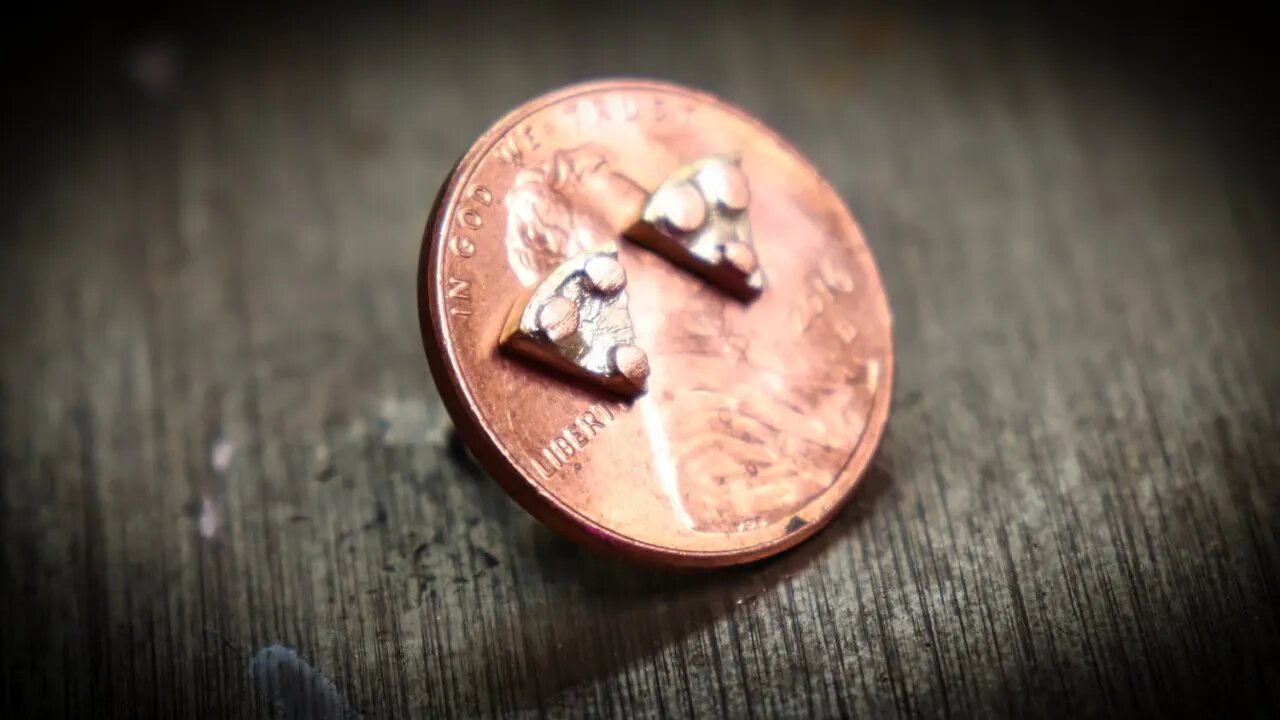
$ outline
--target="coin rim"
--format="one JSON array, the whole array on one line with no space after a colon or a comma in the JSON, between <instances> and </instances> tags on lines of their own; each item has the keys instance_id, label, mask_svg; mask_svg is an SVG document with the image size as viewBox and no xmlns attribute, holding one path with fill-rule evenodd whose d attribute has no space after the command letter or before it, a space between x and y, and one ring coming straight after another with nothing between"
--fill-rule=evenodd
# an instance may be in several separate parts
<instances>
[{"instance_id":1,"label":"coin rim","mask_svg":"<svg viewBox=\"0 0 1280 720\"><path fill-rule=\"evenodd\" d=\"M584 545L643 562L680 567L717 567L743 564L769 557L799 544L827 525L853 496L884 436L893 393L895 362L892 313L877 264L858 221L838 193L805 155L753 115L708 93L653 79L611 78L571 84L519 104L490 126L455 164L436 194L423 236L418 269L418 307L424 349L437 390L461 438L479 463L523 508L552 529ZM853 467L858 474L837 499L801 528L768 541L741 548L716 551L688 551L637 540L595 522L527 478L499 438L485 426L462 376L452 339L448 334L442 283L435 281L447 247L447 232L439 223L441 209L460 197L462 185L495 142L521 120L565 99L604 90L634 90L672 93L721 108L774 139L823 185L838 201L862 240L871 271L888 314L886 351L883 360L881 390L875 394L865 427L853 450L833 476L831 487L837 484ZM830 485L819 497L830 493Z\"/></svg>"}]
</instances>

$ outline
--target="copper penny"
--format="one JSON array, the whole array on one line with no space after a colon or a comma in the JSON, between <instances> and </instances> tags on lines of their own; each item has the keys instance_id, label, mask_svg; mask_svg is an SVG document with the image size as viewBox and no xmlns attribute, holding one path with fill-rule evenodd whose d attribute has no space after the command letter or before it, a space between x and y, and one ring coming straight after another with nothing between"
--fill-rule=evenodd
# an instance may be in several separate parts
<instances>
[{"instance_id":1,"label":"copper penny","mask_svg":"<svg viewBox=\"0 0 1280 720\"><path fill-rule=\"evenodd\" d=\"M748 114L709 95L665 83L608 80L563 88L520 106L485 133L455 167L438 195L423 241L418 299L425 349L435 381L459 432L481 465L526 509L553 528L579 541L639 560L679 566L720 566L760 559L799 543L829 521L850 496L880 440L889 410L893 368L890 312L878 272L859 227L834 190L794 148ZM591 269L591 280L608 287L626 283L635 347L615 348L614 363L647 378L647 392L627 401L542 371L497 349L512 304L566 259L607 242L617 242L622 273L605 266ZM731 249L732 261L764 269L769 285L750 303L735 298L621 235L639 217L650 193L680 167L714 154L740 158L741 176L715 176L728 204L744 206L755 244L751 257Z\"/></svg>"}]
</instances>

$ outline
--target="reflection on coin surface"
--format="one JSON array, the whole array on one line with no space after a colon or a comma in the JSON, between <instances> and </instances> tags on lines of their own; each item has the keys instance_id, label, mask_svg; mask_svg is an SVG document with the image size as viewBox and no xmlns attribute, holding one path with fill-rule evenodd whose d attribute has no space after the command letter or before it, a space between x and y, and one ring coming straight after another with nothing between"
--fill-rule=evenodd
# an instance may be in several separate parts
<instances>
[{"instance_id":1,"label":"reflection on coin surface","mask_svg":"<svg viewBox=\"0 0 1280 720\"><path fill-rule=\"evenodd\" d=\"M419 283L419 308L426 352L439 390L464 441L484 468L524 507L553 528L579 541L641 560L672 565L713 566L746 562L774 554L808 537L836 514L871 461L888 415L893 368L890 314L883 288L862 233L839 197L804 158L760 122L716 98L677 86L648 81L608 81L567 87L519 106L480 138L452 171L436 201L424 238ZM499 351L498 341L513 303L566 260L605 243L617 243L622 273L607 265L591 269L591 283L625 283L637 349L612 360L647 376L647 392L629 401L548 374ZM750 303L743 303L661 256L621 237L639 216L649 194L682 165L716 154L739 157L743 180L722 177L727 201L747 207L755 249L731 247L733 263L767 269L768 287Z\"/></svg>"}]
</instances>

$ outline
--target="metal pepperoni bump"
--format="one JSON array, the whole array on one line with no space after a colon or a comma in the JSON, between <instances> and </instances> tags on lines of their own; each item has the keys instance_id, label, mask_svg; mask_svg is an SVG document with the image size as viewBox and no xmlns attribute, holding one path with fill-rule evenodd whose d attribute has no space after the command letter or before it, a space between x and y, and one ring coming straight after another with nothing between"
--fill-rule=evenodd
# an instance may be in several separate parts
<instances>
[{"instance_id":1,"label":"metal pepperoni bump","mask_svg":"<svg viewBox=\"0 0 1280 720\"><path fill-rule=\"evenodd\" d=\"M706 220L707 210L705 201L696 188L686 183L663 189L656 201L665 222L677 231L687 233L697 230Z\"/></svg>"},{"instance_id":2,"label":"metal pepperoni bump","mask_svg":"<svg viewBox=\"0 0 1280 720\"><path fill-rule=\"evenodd\" d=\"M731 210L740 211L746 208L750 200L750 192L745 175L740 168L733 164L723 161L718 161L707 164L699 173L698 182L703 188L708 198L712 199L723 207Z\"/></svg>"},{"instance_id":3,"label":"metal pepperoni bump","mask_svg":"<svg viewBox=\"0 0 1280 720\"><path fill-rule=\"evenodd\" d=\"M579 315L577 307L571 300L562 296L555 296L548 301L538 312L537 318L539 326L553 342L558 342L577 332L579 324Z\"/></svg>"},{"instance_id":4,"label":"metal pepperoni bump","mask_svg":"<svg viewBox=\"0 0 1280 720\"><path fill-rule=\"evenodd\" d=\"M584 270L586 277L593 287L603 295L610 296L615 294L626 286L626 274L621 264L615 259L605 256L597 256L588 261Z\"/></svg>"},{"instance_id":5,"label":"metal pepperoni bump","mask_svg":"<svg viewBox=\"0 0 1280 720\"><path fill-rule=\"evenodd\" d=\"M612 352L614 368L633 383L642 384L649 375L650 370L647 356L641 349L634 345L628 344L621 344L614 347Z\"/></svg>"},{"instance_id":6,"label":"metal pepperoni bump","mask_svg":"<svg viewBox=\"0 0 1280 720\"><path fill-rule=\"evenodd\" d=\"M427 360L451 419L479 464L526 509L553 529L586 545L629 559L672 566L712 567L756 561L795 545L825 526L856 490L884 431L893 383L894 357L888 302L866 241L842 200L806 159L761 122L715 97L675 85L644 81L604 81L562 88L517 107L478 139L444 182L423 239L419 307Z\"/></svg>"}]
</instances>

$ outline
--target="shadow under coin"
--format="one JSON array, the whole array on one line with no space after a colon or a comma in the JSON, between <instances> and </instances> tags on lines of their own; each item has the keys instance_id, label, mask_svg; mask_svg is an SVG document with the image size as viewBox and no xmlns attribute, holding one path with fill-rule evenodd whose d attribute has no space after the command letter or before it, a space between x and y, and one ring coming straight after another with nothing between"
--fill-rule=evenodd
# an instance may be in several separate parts
<instances>
[{"instance_id":1,"label":"shadow under coin","mask_svg":"<svg viewBox=\"0 0 1280 720\"><path fill-rule=\"evenodd\" d=\"M716 633L715 627L800 576L844 543L893 482L880 457L867 471L847 506L824 528L797 547L766 560L744 566L705 571L677 570L642 565L590 551L560 536L518 510L498 486L481 470L459 440L451 439L449 455L471 481L468 492L478 493L475 504L493 515L486 520L502 527L513 552L510 560L520 603L511 609L510 637L468 648L475 656L459 664L461 668L503 667L518 670L511 685L500 688L505 700L523 709L542 709L577 688L604 681L701 633ZM512 523L515 515L522 515L531 528ZM477 687L484 686L484 678L476 678Z\"/></svg>"}]
</instances>

